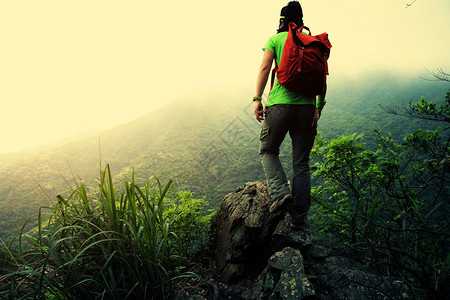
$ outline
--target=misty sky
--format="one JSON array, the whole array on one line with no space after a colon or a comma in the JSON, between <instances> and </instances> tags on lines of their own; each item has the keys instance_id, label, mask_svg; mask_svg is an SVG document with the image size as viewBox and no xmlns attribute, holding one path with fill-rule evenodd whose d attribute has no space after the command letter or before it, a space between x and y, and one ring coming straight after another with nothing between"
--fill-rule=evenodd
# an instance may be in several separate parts
<instances>
[{"instance_id":1,"label":"misty sky","mask_svg":"<svg viewBox=\"0 0 450 300\"><path fill-rule=\"evenodd\" d=\"M0 60L0 97L1 101L0 134L0 153L16 151L39 144L49 143L89 128L110 128L119 124L129 122L188 91L214 87L219 91L247 88L253 92L257 70L262 56L262 47L270 35L275 34L280 10L289 1L259 0L236 0L220 1L192 0L188 1L122 0L22 0L0 2L0 37L2 42ZM345 77L357 77L366 72L388 70L405 74L426 73L425 69L435 70L439 68L450 71L450 0L418 0L406 9L406 0L303 0L304 21L311 29L313 34L327 32L333 45L330 61L330 81ZM243 103L250 101L253 94L249 94ZM217 105L212 98L211 105Z\"/></svg>"}]
</instances>

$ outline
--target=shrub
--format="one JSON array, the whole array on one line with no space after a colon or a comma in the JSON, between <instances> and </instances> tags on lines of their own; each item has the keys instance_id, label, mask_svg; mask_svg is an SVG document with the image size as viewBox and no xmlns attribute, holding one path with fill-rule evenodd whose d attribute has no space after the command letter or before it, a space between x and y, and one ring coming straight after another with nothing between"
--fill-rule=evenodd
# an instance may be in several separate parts
<instances>
[{"instance_id":1,"label":"shrub","mask_svg":"<svg viewBox=\"0 0 450 300\"><path fill-rule=\"evenodd\" d=\"M76 181L76 188L70 192L67 198L57 195L57 200L53 207L42 208L39 212L38 225L34 232L27 234L21 231L17 239L20 251L16 256L10 255L16 265L16 269L1 277L0 295L16 299L104 299L164 299L168 297L174 279L180 276L175 271L182 262L182 254L194 253L202 242L196 240L204 231L194 235L190 232L192 227L203 230L206 220L202 210L206 200L192 199L190 193L182 192L176 194L171 191L171 180L164 186L158 179L147 181L143 187L136 186L133 175L130 182L125 182L124 192L119 196L113 182L109 165L101 174L98 190L90 191L82 181ZM184 253L180 253L179 241L186 245ZM44 216L41 210L50 210L48 216Z\"/></svg>"},{"instance_id":2,"label":"shrub","mask_svg":"<svg viewBox=\"0 0 450 300\"><path fill-rule=\"evenodd\" d=\"M376 151L368 151L362 141L362 137L354 135L329 141L318 138L313 154L317 162L314 175L323 179L323 184L312 190L319 206L318 211L320 217L315 220L323 229L345 244L352 253L361 259L370 262L385 274L401 276L428 297L437 299L448 294L449 269L450 265L449 242L449 202L448 178L449 168L449 140L442 142L439 127L435 132L418 130L405 137L402 143L398 144L389 136L384 136L378 131L379 147Z\"/></svg>"}]
</instances>

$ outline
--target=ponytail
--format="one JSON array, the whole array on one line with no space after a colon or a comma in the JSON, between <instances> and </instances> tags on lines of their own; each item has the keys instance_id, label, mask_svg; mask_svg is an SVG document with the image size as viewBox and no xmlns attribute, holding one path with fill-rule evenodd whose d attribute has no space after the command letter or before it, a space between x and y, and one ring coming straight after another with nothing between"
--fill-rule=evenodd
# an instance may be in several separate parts
<instances>
[{"instance_id":1,"label":"ponytail","mask_svg":"<svg viewBox=\"0 0 450 300\"><path fill-rule=\"evenodd\" d=\"M280 27L282 19L284 21L284 25L276 31L278 32L278 33L286 31L288 31L289 27L289 23L294 22L300 28L303 24L303 15L302 8L299 2L297 1L290 1L288 4L281 9L280 18Z\"/></svg>"}]
</instances>

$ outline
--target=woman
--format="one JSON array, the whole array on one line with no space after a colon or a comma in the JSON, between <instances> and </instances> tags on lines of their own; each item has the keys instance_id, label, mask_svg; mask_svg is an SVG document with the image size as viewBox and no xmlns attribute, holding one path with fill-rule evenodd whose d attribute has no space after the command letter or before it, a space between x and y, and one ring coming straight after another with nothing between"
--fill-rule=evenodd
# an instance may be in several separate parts
<instances>
[{"instance_id":1,"label":"woman","mask_svg":"<svg viewBox=\"0 0 450 300\"><path fill-rule=\"evenodd\" d=\"M306 95L289 90L281 85L276 78L264 111L261 101L261 97L268 80L268 78L273 61L279 66L283 49L288 33L290 21L296 23L299 29L303 26L303 13L300 3L296 1L290 1L281 11L278 33L270 37L264 48L264 54L257 78L256 94L253 98L255 105L254 113L257 120L262 123L260 138L260 158L267 179L270 196L274 201L270 208L271 213L287 209L291 217L292 229L299 230L306 224L306 215L311 205L309 157L316 134L317 119L325 103L325 95ZM290 189L284 170L279 159L279 148L285 136L288 131L292 141L292 154L293 176Z\"/></svg>"}]
</instances>

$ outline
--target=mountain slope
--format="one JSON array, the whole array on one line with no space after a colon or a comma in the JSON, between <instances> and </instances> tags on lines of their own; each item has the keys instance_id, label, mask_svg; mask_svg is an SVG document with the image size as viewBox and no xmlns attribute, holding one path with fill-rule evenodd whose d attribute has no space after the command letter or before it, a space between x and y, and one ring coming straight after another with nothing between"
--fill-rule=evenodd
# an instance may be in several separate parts
<instances>
[{"instance_id":1,"label":"mountain slope","mask_svg":"<svg viewBox=\"0 0 450 300\"><path fill-rule=\"evenodd\" d=\"M16 225L21 225L26 218L36 214L38 206L46 205L58 194L62 194L70 188L63 177L71 184L73 175L86 181L88 185L94 185L99 172L100 157L102 164L109 163L115 177L119 180L129 177L134 169L137 182L142 183L149 177L157 176L164 182L170 178L174 179L179 188L190 188L199 198L205 194L200 192L210 189L219 199L217 191L225 192L231 190L247 176L249 169L258 170L257 146L244 149L250 140L256 146L258 129L255 123L244 110L247 103L241 103L242 97L224 94L220 99L212 95L200 99L190 96L175 101L156 111L131 122L104 132L99 136L68 144L64 146L50 149L35 156L18 161L0 171L0 232L3 237ZM253 156L252 164L240 164L238 158L229 156L236 153L245 158ZM245 126L247 131L240 133L241 140L236 139L235 132L230 133L226 130ZM259 169L252 179L261 178L262 173ZM220 182L220 188L211 188ZM46 194L40 189L38 184L44 189ZM220 109L215 103L221 103Z\"/></svg>"},{"instance_id":2,"label":"mountain slope","mask_svg":"<svg viewBox=\"0 0 450 300\"><path fill-rule=\"evenodd\" d=\"M99 135L103 130L97 129L87 129L69 137L50 144L41 145L27 149L18 152L10 153L0 153L0 169L1 169L14 162L32 156L36 155L41 152L46 150L49 148L53 148L57 147L62 146L69 143L74 142L93 136Z\"/></svg>"},{"instance_id":3,"label":"mountain slope","mask_svg":"<svg viewBox=\"0 0 450 300\"><path fill-rule=\"evenodd\" d=\"M198 93L183 97L161 108L130 123L102 132L100 136L89 138L44 151L37 155L20 160L0 170L0 237L5 238L15 226L19 226L30 216L35 216L39 206L46 205L59 194L64 194L73 183L72 177L82 178L89 185L94 186L99 173L99 165L110 164L116 181L121 181L131 176L133 169L138 183L142 183L151 176L157 176L164 183L171 177L177 189L193 191L195 197L206 196L215 208L224 195L245 182L264 179L257 152L260 125L253 118L252 89L226 92L222 91ZM336 86L330 85L327 97L328 101L319 124L319 129L327 139L355 133L365 133L369 143L375 142L371 133L375 128L390 131L397 138L417 128L433 128L433 123L389 115L382 111L379 106L419 100L423 94L427 100L441 100L449 85L418 80L406 80L384 74L360 80L349 81ZM290 158L289 141L279 151L284 164L289 164Z\"/></svg>"}]
</instances>

